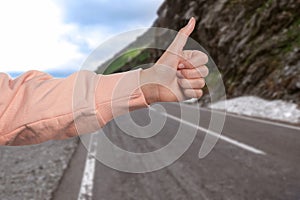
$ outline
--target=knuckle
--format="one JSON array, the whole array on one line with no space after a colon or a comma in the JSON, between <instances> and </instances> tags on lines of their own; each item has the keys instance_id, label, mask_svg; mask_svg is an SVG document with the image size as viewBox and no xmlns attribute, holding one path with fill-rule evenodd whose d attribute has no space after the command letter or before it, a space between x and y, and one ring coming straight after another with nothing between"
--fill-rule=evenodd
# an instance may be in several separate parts
<instances>
[{"instance_id":1,"label":"knuckle","mask_svg":"<svg viewBox=\"0 0 300 200\"><path fill-rule=\"evenodd\" d=\"M202 62L205 62L202 64L206 64L209 60L208 55L205 53L201 51L197 51L199 50L195 51L194 55L198 57Z\"/></svg>"},{"instance_id":2,"label":"knuckle","mask_svg":"<svg viewBox=\"0 0 300 200\"><path fill-rule=\"evenodd\" d=\"M183 79L181 79L180 82L180 84L182 88L187 88L185 89L189 88L189 84L187 80Z\"/></svg>"},{"instance_id":3,"label":"knuckle","mask_svg":"<svg viewBox=\"0 0 300 200\"><path fill-rule=\"evenodd\" d=\"M209 68L208 70L207 66L202 66L199 70L199 72L202 77L206 77L209 73Z\"/></svg>"},{"instance_id":4,"label":"knuckle","mask_svg":"<svg viewBox=\"0 0 300 200\"><path fill-rule=\"evenodd\" d=\"M184 90L184 95L188 97L190 96L189 93L189 91L188 90Z\"/></svg>"},{"instance_id":5,"label":"knuckle","mask_svg":"<svg viewBox=\"0 0 300 200\"><path fill-rule=\"evenodd\" d=\"M202 90L198 90L197 98L198 97L199 98L203 95L203 91Z\"/></svg>"},{"instance_id":6,"label":"knuckle","mask_svg":"<svg viewBox=\"0 0 300 200\"><path fill-rule=\"evenodd\" d=\"M208 66L207 68L205 65L204 70L203 74L204 72L203 77L204 77L208 76L209 72Z\"/></svg>"},{"instance_id":7,"label":"knuckle","mask_svg":"<svg viewBox=\"0 0 300 200\"><path fill-rule=\"evenodd\" d=\"M182 84L182 87L187 88L188 84L187 84L186 80L181 80Z\"/></svg>"},{"instance_id":8,"label":"knuckle","mask_svg":"<svg viewBox=\"0 0 300 200\"><path fill-rule=\"evenodd\" d=\"M184 62L186 67L190 68L194 68L194 65L191 60L185 60L185 62Z\"/></svg>"},{"instance_id":9,"label":"knuckle","mask_svg":"<svg viewBox=\"0 0 300 200\"><path fill-rule=\"evenodd\" d=\"M185 30L183 26L178 32L179 34L183 34L183 33Z\"/></svg>"},{"instance_id":10,"label":"knuckle","mask_svg":"<svg viewBox=\"0 0 300 200\"><path fill-rule=\"evenodd\" d=\"M206 54L202 52L202 57L203 61L205 64L208 63L209 59L207 55Z\"/></svg>"},{"instance_id":11,"label":"knuckle","mask_svg":"<svg viewBox=\"0 0 300 200\"><path fill-rule=\"evenodd\" d=\"M204 53L202 51L198 50L193 50L193 55L196 56L201 56L199 57L203 56Z\"/></svg>"},{"instance_id":12,"label":"knuckle","mask_svg":"<svg viewBox=\"0 0 300 200\"><path fill-rule=\"evenodd\" d=\"M201 68L197 68L194 73L194 77L197 78L201 78L202 77Z\"/></svg>"},{"instance_id":13,"label":"knuckle","mask_svg":"<svg viewBox=\"0 0 300 200\"><path fill-rule=\"evenodd\" d=\"M195 97L196 96L196 92L194 90L190 89L188 90L187 91L187 96L191 98Z\"/></svg>"},{"instance_id":14,"label":"knuckle","mask_svg":"<svg viewBox=\"0 0 300 200\"><path fill-rule=\"evenodd\" d=\"M199 85L201 89L202 88L205 86L205 81L202 77L199 81Z\"/></svg>"},{"instance_id":15,"label":"knuckle","mask_svg":"<svg viewBox=\"0 0 300 200\"><path fill-rule=\"evenodd\" d=\"M187 77L189 78L193 78L194 77L194 73L193 70L189 70L188 72L187 70Z\"/></svg>"},{"instance_id":16,"label":"knuckle","mask_svg":"<svg viewBox=\"0 0 300 200\"><path fill-rule=\"evenodd\" d=\"M188 76L189 78L190 74L189 70L182 70L182 72L183 76L187 78Z\"/></svg>"},{"instance_id":17,"label":"knuckle","mask_svg":"<svg viewBox=\"0 0 300 200\"><path fill-rule=\"evenodd\" d=\"M186 84L184 79L180 79L179 82L179 83L182 88L186 88Z\"/></svg>"},{"instance_id":18,"label":"knuckle","mask_svg":"<svg viewBox=\"0 0 300 200\"><path fill-rule=\"evenodd\" d=\"M182 70L180 71L182 76L185 77L186 77L186 70Z\"/></svg>"},{"instance_id":19,"label":"knuckle","mask_svg":"<svg viewBox=\"0 0 300 200\"><path fill-rule=\"evenodd\" d=\"M177 79L178 84L181 86L182 86L182 82L181 79Z\"/></svg>"}]
</instances>

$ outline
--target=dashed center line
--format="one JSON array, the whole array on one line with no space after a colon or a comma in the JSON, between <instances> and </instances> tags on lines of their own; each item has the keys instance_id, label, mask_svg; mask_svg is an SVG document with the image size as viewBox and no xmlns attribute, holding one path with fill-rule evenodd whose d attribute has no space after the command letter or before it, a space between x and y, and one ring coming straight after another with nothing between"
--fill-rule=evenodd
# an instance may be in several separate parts
<instances>
[{"instance_id":1,"label":"dashed center line","mask_svg":"<svg viewBox=\"0 0 300 200\"><path fill-rule=\"evenodd\" d=\"M161 114L162 115L164 115L174 120L192 127L211 135L229 143L233 145L248 151L257 154L265 155L267 154L263 151L258 149L251 146L238 141L223 135L219 134L207 129L191 123L189 122L174 116L166 113L163 113L151 107L150 108L150 109Z\"/></svg>"},{"instance_id":2,"label":"dashed center line","mask_svg":"<svg viewBox=\"0 0 300 200\"><path fill-rule=\"evenodd\" d=\"M95 139L97 133L93 133L90 138L88 151L84 170L82 180L78 197L78 200L92 200L93 193L94 177L95 175L96 157L98 141L99 140ZM266 155L267 154L263 151L233 139L223 135L221 135L212 131L189 122L174 116L166 113L163 113L151 107L149 109L159 113L159 114L164 115L169 118L179 122L197 129L220 139L237 147L241 148L245 150L253 153L262 155Z\"/></svg>"}]
</instances>

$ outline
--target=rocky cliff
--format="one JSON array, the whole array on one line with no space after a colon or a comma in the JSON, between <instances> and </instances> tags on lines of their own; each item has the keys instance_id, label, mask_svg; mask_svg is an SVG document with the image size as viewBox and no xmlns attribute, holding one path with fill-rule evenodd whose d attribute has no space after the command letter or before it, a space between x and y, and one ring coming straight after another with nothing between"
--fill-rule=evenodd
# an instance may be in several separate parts
<instances>
[{"instance_id":1,"label":"rocky cliff","mask_svg":"<svg viewBox=\"0 0 300 200\"><path fill-rule=\"evenodd\" d=\"M216 63L222 74L227 93L227 97L232 97L244 95L254 95L269 99L281 99L295 102L300 106L300 0L264 0L260 1L254 0L166 0L162 5L158 11L158 17L153 26L179 30L187 21L193 15L197 20L196 28L191 37L202 45L210 54ZM150 61L154 62L160 55L161 51L151 49L143 51L145 59L141 60L138 56L132 59L123 66L119 71L124 71L135 65ZM145 58L145 52L149 54Z\"/></svg>"}]
</instances>

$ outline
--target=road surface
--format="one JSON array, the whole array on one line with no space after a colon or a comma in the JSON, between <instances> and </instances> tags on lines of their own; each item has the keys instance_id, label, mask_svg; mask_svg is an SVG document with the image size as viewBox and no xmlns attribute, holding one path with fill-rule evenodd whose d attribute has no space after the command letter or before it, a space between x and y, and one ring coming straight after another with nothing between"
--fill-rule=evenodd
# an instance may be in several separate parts
<instances>
[{"instance_id":1,"label":"road surface","mask_svg":"<svg viewBox=\"0 0 300 200\"><path fill-rule=\"evenodd\" d=\"M54 194L53 200L68 199L91 199L95 200L104 199L110 200L129 199L143 200L158 199L205 199L219 199L238 200L249 199L278 200L300 200L300 127L293 126L240 116L227 114L221 137L210 153L203 159L198 158L199 150L206 134L205 129L209 126L211 111L203 108L199 111L201 119L199 124L191 124L185 121L182 125L187 127L186 134L192 133L198 126L196 138L190 147L179 159L169 166L158 171L139 174L120 172L110 168L95 160L93 156L88 156L84 145L80 144L72 160L68 169L64 175L58 188ZM127 135L112 121L104 128L104 132L113 143L126 150L134 152L150 152L165 146L176 134L179 126L180 110L179 104L171 103L162 104L168 113L168 117L165 125L161 131L153 137L146 139L136 139ZM130 113L131 117L140 125L145 125L149 123L148 109L143 109ZM196 107L183 105L181 108L192 112ZM165 117L161 114L156 114L157 119ZM120 117L125 120L128 115ZM87 139L92 136L88 134ZM220 116L225 114L219 113ZM97 142L92 144L97 145Z\"/></svg>"}]
</instances>

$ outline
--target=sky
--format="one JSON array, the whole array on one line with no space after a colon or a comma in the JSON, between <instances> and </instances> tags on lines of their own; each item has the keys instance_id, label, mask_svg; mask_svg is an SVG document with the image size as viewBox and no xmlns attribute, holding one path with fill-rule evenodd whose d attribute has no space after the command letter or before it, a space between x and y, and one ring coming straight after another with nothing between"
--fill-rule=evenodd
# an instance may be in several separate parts
<instances>
[{"instance_id":1,"label":"sky","mask_svg":"<svg viewBox=\"0 0 300 200\"><path fill-rule=\"evenodd\" d=\"M157 17L156 12L164 0L132 0L128 1L120 0L22 0L5 0L0 2L0 23L1 27L0 38L0 51L1 55L0 64L0 71L8 73L13 76L29 70L39 70L59 74L59 76L66 76L81 69L81 66L90 53L102 43L114 36L127 31L151 26ZM116 48L116 53L120 50Z\"/></svg>"}]
</instances>

